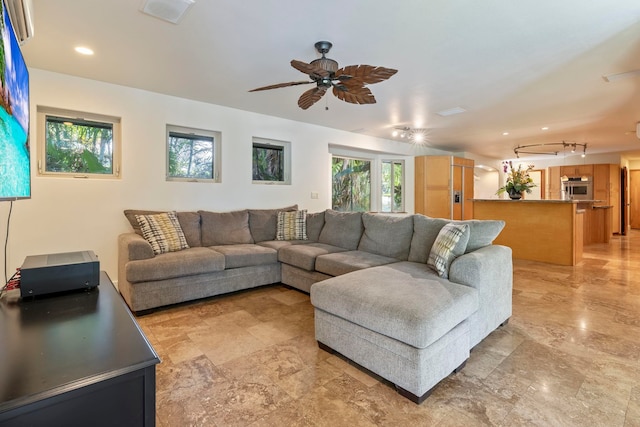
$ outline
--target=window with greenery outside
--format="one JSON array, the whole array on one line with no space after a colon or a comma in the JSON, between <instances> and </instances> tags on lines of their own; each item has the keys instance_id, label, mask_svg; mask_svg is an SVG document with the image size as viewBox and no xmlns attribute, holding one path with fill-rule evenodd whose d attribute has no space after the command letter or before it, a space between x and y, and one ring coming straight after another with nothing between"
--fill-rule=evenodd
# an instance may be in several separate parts
<instances>
[{"instance_id":1,"label":"window with greenery outside","mask_svg":"<svg viewBox=\"0 0 640 427\"><path fill-rule=\"evenodd\" d=\"M45 172L62 173L95 174L113 174L113 124L80 119L72 119L64 117L46 116L45 121Z\"/></svg>"},{"instance_id":2,"label":"window with greenery outside","mask_svg":"<svg viewBox=\"0 0 640 427\"><path fill-rule=\"evenodd\" d=\"M332 157L332 206L334 210L341 211L369 211L371 204L370 196L371 194L371 162L367 160L352 159L337 157Z\"/></svg>"},{"instance_id":3,"label":"window with greenery outside","mask_svg":"<svg viewBox=\"0 0 640 427\"><path fill-rule=\"evenodd\" d=\"M174 178L210 180L214 178L214 151L215 137L208 135L199 135L195 133L185 133L168 130L168 178Z\"/></svg>"},{"instance_id":4,"label":"window with greenery outside","mask_svg":"<svg viewBox=\"0 0 640 427\"><path fill-rule=\"evenodd\" d=\"M404 211L402 187L404 174L402 161L386 160L382 161L381 174L382 179L381 186L382 199L381 210L383 212L402 212Z\"/></svg>"},{"instance_id":5,"label":"window with greenery outside","mask_svg":"<svg viewBox=\"0 0 640 427\"><path fill-rule=\"evenodd\" d=\"M285 180L285 166L284 147L275 145L270 145L257 143L253 143L253 166L252 179L255 181L272 181L281 182Z\"/></svg>"}]
</instances>

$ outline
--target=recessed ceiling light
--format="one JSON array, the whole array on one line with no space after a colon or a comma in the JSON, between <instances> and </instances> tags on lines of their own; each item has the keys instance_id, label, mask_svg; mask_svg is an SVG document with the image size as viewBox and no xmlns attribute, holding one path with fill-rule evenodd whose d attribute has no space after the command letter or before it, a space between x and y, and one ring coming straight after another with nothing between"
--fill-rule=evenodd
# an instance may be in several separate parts
<instances>
[{"instance_id":1,"label":"recessed ceiling light","mask_svg":"<svg viewBox=\"0 0 640 427\"><path fill-rule=\"evenodd\" d=\"M503 132L502 135L505 136L509 135L509 132Z\"/></svg>"},{"instance_id":2,"label":"recessed ceiling light","mask_svg":"<svg viewBox=\"0 0 640 427\"><path fill-rule=\"evenodd\" d=\"M549 128L550 127L545 126L540 129L544 131L549 130Z\"/></svg>"},{"instance_id":3,"label":"recessed ceiling light","mask_svg":"<svg viewBox=\"0 0 640 427\"><path fill-rule=\"evenodd\" d=\"M74 48L74 50L78 53L84 55L93 55L94 53L95 52L91 49L86 47L80 46Z\"/></svg>"}]
</instances>

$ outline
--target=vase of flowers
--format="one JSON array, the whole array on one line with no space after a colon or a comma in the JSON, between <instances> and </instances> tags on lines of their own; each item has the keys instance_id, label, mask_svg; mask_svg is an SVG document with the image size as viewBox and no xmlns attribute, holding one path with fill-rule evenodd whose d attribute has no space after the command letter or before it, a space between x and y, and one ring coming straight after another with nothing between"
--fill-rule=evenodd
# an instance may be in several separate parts
<instances>
[{"instance_id":1,"label":"vase of flowers","mask_svg":"<svg viewBox=\"0 0 640 427\"><path fill-rule=\"evenodd\" d=\"M534 169L534 165L528 165L524 170L521 163L517 168L514 168L511 161L505 162L503 164L503 171L506 175L505 185L497 190L497 194L507 193L512 200L519 200L524 192L531 193L532 188L536 186L529 174L529 172Z\"/></svg>"}]
</instances>

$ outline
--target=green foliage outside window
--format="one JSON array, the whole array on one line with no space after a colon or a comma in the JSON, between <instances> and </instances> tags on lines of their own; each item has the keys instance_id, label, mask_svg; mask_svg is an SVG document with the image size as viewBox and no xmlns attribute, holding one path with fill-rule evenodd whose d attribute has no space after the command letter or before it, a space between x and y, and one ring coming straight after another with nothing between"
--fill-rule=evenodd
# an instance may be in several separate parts
<instances>
[{"instance_id":1,"label":"green foliage outside window","mask_svg":"<svg viewBox=\"0 0 640 427\"><path fill-rule=\"evenodd\" d=\"M212 179L214 175L213 167L214 137L206 136L191 134L183 134L176 132L169 132L168 143L168 177L173 178L206 179Z\"/></svg>"},{"instance_id":2,"label":"green foliage outside window","mask_svg":"<svg viewBox=\"0 0 640 427\"><path fill-rule=\"evenodd\" d=\"M370 196L371 192L370 171L371 162L366 160L362 160L333 157L332 162L332 206L334 210L341 211L369 211L371 204Z\"/></svg>"},{"instance_id":3,"label":"green foliage outside window","mask_svg":"<svg viewBox=\"0 0 640 427\"><path fill-rule=\"evenodd\" d=\"M403 168L403 163L400 161L382 161L382 183L381 187L382 195L382 212L399 212L404 210L402 196Z\"/></svg>"},{"instance_id":4,"label":"green foliage outside window","mask_svg":"<svg viewBox=\"0 0 640 427\"><path fill-rule=\"evenodd\" d=\"M252 179L255 181L270 181L281 182L285 180L284 148L280 146L276 146L253 143L253 156Z\"/></svg>"},{"instance_id":5,"label":"green foliage outside window","mask_svg":"<svg viewBox=\"0 0 640 427\"><path fill-rule=\"evenodd\" d=\"M47 116L46 121L46 172L76 173L113 174L113 126L108 123L101 123L84 120Z\"/></svg>"}]
</instances>

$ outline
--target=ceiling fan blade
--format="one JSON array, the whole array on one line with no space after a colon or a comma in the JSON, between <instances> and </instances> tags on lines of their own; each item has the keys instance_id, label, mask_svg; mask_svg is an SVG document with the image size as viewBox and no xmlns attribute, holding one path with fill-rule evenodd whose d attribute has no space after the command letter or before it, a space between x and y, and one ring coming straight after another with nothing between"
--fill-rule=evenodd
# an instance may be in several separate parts
<instances>
[{"instance_id":1,"label":"ceiling fan blade","mask_svg":"<svg viewBox=\"0 0 640 427\"><path fill-rule=\"evenodd\" d=\"M339 99L346 102L356 104L372 104L376 103L375 98L369 89L363 86L355 87L348 87L340 85L333 85L333 94Z\"/></svg>"},{"instance_id":2,"label":"ceiling fan blade","mask_svg":"<svg viewBox=\"0 0 640 427\"><path fill-rule=\"evenodd\" d=\"M304 62L296 60L292 60L291 63L292 67L310 76L314 79L320 78L324 78L329 77L329 72L325 70L314 64L308 64Z\"/></svg>"},{"instance_id":3,"label":"ceiling fan blade","mask_svg":"<svg viewBox=\"0 0 640 427\"><path fill-rule=\"evenodd\" d=\"M305 84L316 83L312 81L296 81L298 82L293 82L281 83L262 87L250 90L248 91L251 92L274 89L284 87L300 85Z\"/></svg>"},{"instance_id":4,"label":"ceiling fan blade","mask_svg":"<svg viewBox=\"0 0 640 427\"><path fill-rule=\"evenodd\" d=\"M392 76L397 73L397 70L383 67L379 67L367 65L351 65L339 69L335 72L336 78L346 83L350 81L357 80L365 84L374 84L388 79Z\"/></svg>"},{"instance_id":5,"label":"ceiling fan blade","mask_svg":"<svg viewBox=\"0 0 640 427\"><path fill-rule=\"evenodd\" d=\"M327 88L320 86L321 87L316 87L308 90L303 93L300 97L298 101L299 107L305 110L320 100L325 93Z\"/></svg>"}]
</instances>

